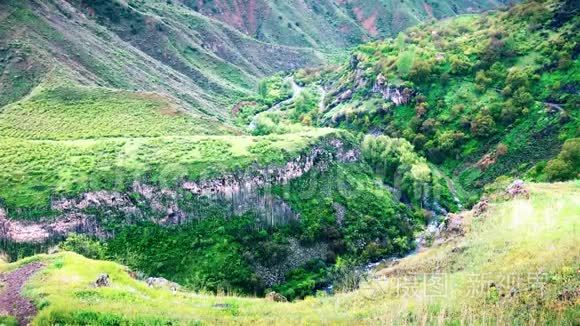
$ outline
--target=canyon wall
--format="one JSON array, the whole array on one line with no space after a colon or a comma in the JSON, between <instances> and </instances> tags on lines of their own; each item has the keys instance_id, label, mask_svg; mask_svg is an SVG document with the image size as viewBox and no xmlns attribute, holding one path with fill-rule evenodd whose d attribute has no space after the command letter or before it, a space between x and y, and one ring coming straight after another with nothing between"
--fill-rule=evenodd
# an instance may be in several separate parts
<instances>
[{"instance_id":1,"label":"canyon wall","mask_svg":"<svg viewBox=\"0 0 580 326\"><path fill-rule=\"evenodd\" d=\"M208 212L218 210L234 217L249 213L255 214L257 222L270 226L281 225L300 218L284 200L271 193L270 188L277 185L283 185L294 179L299 178L312 169L323 171L327 170L330 164L357 162L360 158L360 152L340 139L332 138L319 143L282 165L261 166L257 163L245 169L229 173L210 179L185 181L171 189L161 187L136 181L124 192L103 190L88 192L73 198L60 198L51 200L51 209L56 217L46 218L34 221L11 220L7 211L0 208L0 239L18 243L42 243L52 238L64 237L71 232L88 233L103 238L111 236L106 227L107 223L122 224L130 224L142 221L152 221L161 225L176 225L203 218Z\"/></svg>"}]
</instances>

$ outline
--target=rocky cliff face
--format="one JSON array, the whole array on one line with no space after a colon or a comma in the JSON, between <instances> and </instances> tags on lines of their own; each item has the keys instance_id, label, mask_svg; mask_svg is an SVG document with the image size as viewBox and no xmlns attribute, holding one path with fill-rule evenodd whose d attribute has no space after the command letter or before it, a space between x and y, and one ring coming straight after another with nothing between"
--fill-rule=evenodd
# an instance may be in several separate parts
<instances>
[{"instance_id":1,"label":"rocky cliff face","mask_svg":"<svg viewBox=\"0 0 580 326\"><path fill-rule=\"evenodd\" d=\"M109 220L113 218L115 223L133 223L145 220L150 220L162 225L175 225L202 218L207 215L208 210L217 208L231 216L239 216L246 213L253 213L259 218L257 222L272 226L286 223L300 218L285 201L268 191L271 186L284 184L303 175L313 169L324 171L334 162L348 163L358 161L360 157L359 149L351 148L339 139L329 139L311 148L306 152L280 166L261 166L256 164L246 169L206 180L186 181L173 189L168 189L135 181L126 192L117 192L104 190L85 193L75 198L60 198L52 201L51 208L57 217L36 222L10 220L5 210L0 210L0 239L16 242L43 242L54 237L62 237L71 232L89 233L102 237L110 236L102 226L103 218ZM193 201L188 199L187 193L193 195Z\"/></svg>"},{"instance_id":2,"label":"rocky cliff face","mask_svg":"<svg viewBox=\"0 0 580 326\"><path fill-rule=\"evenodd\" d=\"M330 93L330 98L333 98L324 109L323 111L328 112L333 108L343 103L351 101L354 95L361 90L370 89L370 94L363 95L368 97L371 93L380 94L384 100L397 106L407 104L413 99L415 92L412 88L394 85L389 83L387 79L381 74L378 75L374 82L365 76L364 70L350 67L353 69L352 75L349 76L352 85L347 88L338 84L338 88ZM344 112L336 114L333 118L334 122L341 120ZM358 64L358 58L354 55L351 59L351 66Z\"/></svg>"},{"instance_id":3,"label":"rocky cliff face","mask_svg":"<svg viewBox=\"0 0 580 326\"><path fill-rule=\"evenodd\" d=\"M390 101L395 104L395 106L406 104L411 100L413 93L412 89L404 87L391 86L382 74L379 74L373 86L372 91L374 93L378 93L382 95L383 99Z\"/></svg>"},{"instance_id":4,"label":"rocky cliff face","mask_svg":"<svg viewBox=\"0 0 580 326\"><path fill-rule=\"evenodd\" d=\"M101 237L104 234L95 219L89 218L86 214L76 213L66 214L53 221L35 223L20 221L9 220L5 211L0 208L0 240L6 240L18 243L45 242L51 238L66 236L69 232L81 232L94 234Z\"/></svg>"}]
</instances>

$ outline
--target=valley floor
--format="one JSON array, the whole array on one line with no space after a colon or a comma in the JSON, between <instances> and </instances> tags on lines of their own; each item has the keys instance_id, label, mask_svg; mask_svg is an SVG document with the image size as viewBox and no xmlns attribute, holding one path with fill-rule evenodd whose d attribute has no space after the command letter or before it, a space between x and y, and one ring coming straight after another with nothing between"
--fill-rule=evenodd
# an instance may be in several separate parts
<instances>
[{"instance_id":1,"label":"valley floor","mask_svg":"<svg viewBox=\"0 0 580 326\"><path fill-rule=\"evenodd\" d=\"M259 298L240 297L225 295L209 295L178 291L175 295L170 290L149 288L146 284L131 277L126 267L111 262L91 260L70 252L30 257L15 263L0 265L4 275L24 266L46 265L24 287L23 295L33 301L40 311L32 324L165 324L169 322L181 324L334 324L540 324L575 325L580 319L580 242L578 234L580 223L580 183L527 184L531 196L508 200L492 199L487 210L478 216L474 211L464 212L454 217L455 227L447 229L431 248L381 267L356 291L329 296L322 294L292 303L278 303ZM93 283L102 272L110 275L111 285L106 287L94 287ZM10 289L14 286L8 282L3 288Z\"/></svg>"}]
</instances>

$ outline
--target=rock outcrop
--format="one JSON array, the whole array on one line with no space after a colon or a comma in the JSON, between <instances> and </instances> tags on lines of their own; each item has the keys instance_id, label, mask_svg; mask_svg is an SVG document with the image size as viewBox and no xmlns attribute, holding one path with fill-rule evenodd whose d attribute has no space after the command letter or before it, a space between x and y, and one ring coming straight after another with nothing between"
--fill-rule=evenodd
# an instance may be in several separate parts
<instances>
[{"instance_id":1,"label":"rock outcrop","mask_svg":"<svg viewBox=\"0 0 580 326\"><path fill-rule=\"evenodd\" d=\"M280 294L276 292L272 291L273 292L269 292L265 297L266 300L274 302L286 302L288 301L287 298Z\"/></svg>"},{"instance_id":2,"label":"rock outcrop","mask_svg":"<svg viewBox=\"0 0 580 326\"><path fill-rule=\"evenodd\" d=\"M94 287L106 287L110 286L111 282L110 283L110 278L108 274L105 273L100 275L99 276L94 283Z\"/></svg>"},{"instance_id":3,"label":"rock outcrop","mask_svg":"<svg viewBox=\"0 0 580 326\"><path fill-rule=\"evenodd\" d=\"M510 198L514 198L520 196L525 198L529 198L529 192L525 186L525 184L523 180L518 179L511 183L506 189L506 193Z\"/></svg>"},{"instance_id":4,"label":"rock outcrop","mask_svg":"<svg viewBox=\"0 0 580 326\"><path fill-rule=\"evenodd\" d=\"M308 151L281 165L275 166L262 166L255 164L243 170L204 180L191 180L183 182L172 189L163 188L136 181L124 192L108 191L104 190L85 193L75 198L59 198L52 201L51 208L57 217L43 219L33 222L10 220L4 210L0 209L0 239L21 243L44 242L52 238L63 237L71 232L88 233L103 237L109 236L101 226L102 219L115 219L115 223L124 223L129 224L145 220L149 220L162 225L171 225L180 224L207 216L208 207L213 206L232 216L238 216L251 212L259 218L259 222L270 226L284 224L300 218L285 201L271 193L269 189L275 185L283 185L313 170L324 171L334 162L350 163L358 161L360 157L360 150L347 146L341 139L331 138L311 147ZM185 199L185 193L193 194L193 203Z\"/></svg>"},{"instance_id":5,"label":"rock outcrop","mask_svg":"<svg viewBox=\"0 0 580 326\"><path fill-rule=\"evenodd\" d=\"M474 216L479 216L486 212L488 210L489 206L489 200L486 198L482 198L478 203L473 206L472 211Z\"/></svg>"},{"instance_id":6,"label":"rock outcrop","mask_svg":"<svg viewBox=\"0 0 580 326\"><path fill-rule=\"evenodd\" d=\"M0 239L3 239L18 243L23 243L44 242L54 237L60 237L65 236L69 233L74 232L89 233L104 237L104 233L94 219L80 213L67 213L54 220L48 220L39 222L17 221L8 219L4 210L0 207Z\"/></svg>"},{"instance_id":7,"label":"rock outcrop","mask_svg":"<svg viewBox=\"0 0 580 326\"><path fill-rule=\"evenodd\" d=\"M162 288L170 290L174 292L178 291L180 289L180 285L174 282L173 282L161 277L150 277L146 279L146 283L149 287L158 288Z\"/></svg>"},{"instance_id":8,"label":"rock outcrop","mask_svg":"<svg viewBox=\"0 0 580 326\"><path fill-rule=\"evenodd\" d=\"M403 87L391 86L383 75L379 74L376 79L374 86L373 84L372 92L381 94L384 99L390 101L396 105L396 106L409 103L413 95L413 90L409 88Z\"/></svg>"}]
</instances>

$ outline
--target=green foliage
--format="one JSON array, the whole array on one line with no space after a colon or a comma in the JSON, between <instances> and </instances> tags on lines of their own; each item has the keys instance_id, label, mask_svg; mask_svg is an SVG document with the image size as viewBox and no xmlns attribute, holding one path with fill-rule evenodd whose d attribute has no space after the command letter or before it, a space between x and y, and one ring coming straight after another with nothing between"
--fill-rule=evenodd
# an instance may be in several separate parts
<instances>
[{"instance_id":1,"label":"green foliage","mask_svg":"<svg viewBox=\"0 0 580 326\"><path fill-rule=\"evenodd\" d=\"M67 239L59 244L59 248L63 250L75 252L88 258L95 259L105 259L107 247L101 241L92 238L86 235L73 233L68 235Z\"/></svg>"},{"instance_id":2,"label":"green foliage","mask_svg":"<svg viewBox=\"0 0 580 326\"><path fill-rule=\"evenodd\" d=\"M483 109L475 118L471 123L471 131L476 137L483 138L487 138L491 136L495 131L495 122L489 112Z\"/></svg>"},{"instance_id":3,"label":"green foliage","mask_svg":"<svg viewBox=\"0 0 580 326\"><path fill-rule=\"evenodd\" d=\"M108 242L107 246L109 255L131 267L150 275L165 277L193 289L216 292L221 291L232 293L257 293L262 289L245 256L251 254L253 246L259 246L260 235L255 228L254 218L250 216L227 219L223 216L207 217L200 221L173 228L150 224L119 227L115 237Z\"/></svg>"},{"instance_id":4,"label":"green foliage","mask_svg":"<svg viewBox=\"0 0 580 326\"><path fill-rule=\"evenodd\" d=\"M406 252L412 248L411 226L405 217L411 214L398 205L396 200L385 187L378 185L368 168L361 164L332 165L326 172L311 171L301 178L292 181L285 187L276 187L272 190L287 201L301 216L297 229L292 232L304 242L311 243L323 240L330 244L330 257L343 255L357 261L362 262L394 254ZM395 242L395 238L401 238L401 242Z\"/></svg>"},{"instance_id":5,"label":"green foliage","mask_svg":"<svg viewBox=\"0 0 580 326\"><path fill-rule=\"evenodd\" d=\"M327 274L325 265L319 261L313 261L300 268L293 270L286 275L286 282L279 286L274 286L272 289L281 294L289 300L293 301L297 299L301 299L314 293L317 288L326 283L327 278L326 274Z\"/></svg>"},{"instance_id":6,"label":"green foliage","mask_svg":"<svg viewBox=\"0 0 580 326\"><path fill-rule=\"evenodd\" d=\"M245 128L256 115L266 110L272 106L285 100L292 96L292 90L288 78L281 74L277 74L260 80L258 87L258 97L249 97L239 103L234 108L235 112L232 112L235 117L235 124ZM262 135L269 134L269 133L260 132L256 134Z\"/></svg>"},{"instance_id":7,"label":"green foliage","mask_svg":"<svg viewBox=\"0 0 580 326\"><path fill-rule=\"evenodd\" d=\"M415 55L414 51L405 51L407 52L403 52L398 56L397 65L398 73L402 76L407 76L411 71L412 67L414 67L414 63Z\"/></svg>"},{"instance_id":8,"label":"green foliage","mask_svg":"<svg viewBox=\"0 0 580 326\"><path fill-rule=\"evenodd\" d=\"M557 157L549 161L545 167L544 170L547 175L549 180L554 181L563 181L578 178L580 173L580 138L574 138L566 141Z\"/></svg>"},{"instance_id":9,"label":"green foliage","mask_svg":"<svg viewBox=\"0 0 580 326\"><path fill-rule=\"evenodd\" d=\"M0 325L5 326L15 326L19 325L18 320L15 318L11 316L4 316L0 315Z\"/></svg>"},{"instance_id":10,"label":"green foliage","mask_svg":"<svg viewBox=\"0 0 580 326\"><path fill-rule=\"evenodd\" d=\"M429 61L420 60L416 60L413 65L409 74L409 78L413 81L417 83L423 83L427 81L431 75L433 68L433 63Z\"/></svg>"},{"instance_id":11,"label":"green foliage","mask_svg":"<svg viewBox=\"0 0 580 326\"><path fill-rule=\"evenodd\" d=\"M424 158L417 155L412 145L404 139L398 138L392 138L385 136L366 136L363 141L362 146L362 152L365 159L374 169L376 173L382 176L384 181L402 192L402 197L416 206L422 206L424 202L431 200L441 200L442 189L434 186L439 183L439 177L431 169ZM453 207L452 201L441 203L448 208Z\"/></svg>"},{"instance_id":12,"label":"green foliage","mask_svg":"<svg viewBox=\"0 0 580 326\"><path fill-rule=\"evenodd\" d=\"M256 217L251 215L232 217L228 211L208 211L202 220L175 227L160 226L155 224L143 224L131 226L113 226L115 235L107 244L107 255L147 274L165 277L197 290L222 291L240 293L263 293L265 289L262 281L252 268L256 263L271 268L283 263L290 252L289 241L293 239L307 246L323 243L328 244L328 252L321 252L321 260L290 271L285 282L273 288L292 300L310 295L328 281L327 268L339 256L360 263L394 254L403 254L413 248L412 233L413 226L407 218L411 216L407 209L399 206L387 189L376 184L369 171L364 171L365 166L356 164L331 165L327 171L311 171L302 177L291 181L287 186L274 186L271 194L282 198L301 216L298 221L285 225L263 229L256 224Z\"/></svg>"},{"instance_id":13,"label":"green foliage","mask_svg":"<svg viewBox=\"0 0 580 326\"><path fill-rule=\"evenodd\" d=\"M285 132L285 129L281 128L269 115L259 115L255 121L255 128L252 133L257 136L270 135L268 134L280 133L280 134Z\"/></svg>"},{"instance_id":14,"label":"green foliage","mask_svg":"<svg viewBox=\"0 0 580 326\"><path fill-rule=\"evenodd\" d=\"M267 106L270 106L283 100L289 98L292 94L292 90L287 79L281 74L279 74L263 79L260 81L258 86L259 102Z\"/></svg>"},{"instance_id":15,"label":"green foliage","mask_svg":"<svg viewBox=\"0 0 580 326\"><path fill-rule=\"evenodd\" d=\"M291 112L291 117L296 120L304 121L308 115L310 123L307 123L309 126L312 122L312 115L316 116L319 102L319 94L310 90L311 89L306 89L301 92L299 96L295 99L294 104L294 109L292 113Z\"/></svg>"},{"instance_id":16,"label":"green foliage","mask_svg":"<svg viewBox=\"0 0 580 326\"><path fill-rule=\"evenodd\" d=\"M45 90L23 101L7 107L0 111L0 137L45 140L57 140L126 137L148 137L202 134L228 134L232 130L216 121L194 115L180 108L168 99L157 95L115 91L99 88L69 87L59 87Z\"/></svg>"},{"instance_id":17,"label":"green foliage","mask_svg":"<svg viewBox=\"0 0 580 326\"><path fill-rule=\"evenodd\" d=\"M302 132L284 136L274 135L263 137L237 136L171 136L157 137L77 139L57 141L0 137L0 196L11 213L34 216L48 214L49 199L53 196L76 196L84 192L95 190L112 190L123 191L137 179L168 187L173 186L185 178L193 179L218 175L248 166L255 162L263 164L272 164L281 163L297 154L317 141L320 136L336 132L329 129L309 129ZM67 139L70 135L64 130L45 125L39 132L52 134ZM89 128L90 122L79 119L75 125ZM98 129L92 133L100 133ZM262 149L257 151L257 145Z\"/></svg>"},{"instance_id":18,"label":"green foliage","mask_svg":"<svg viewBox=\"0 0 580 326\"><path fill-rule=\"evenodd\" d=\"M321 77L321 84L332 85L329 92L334 97L325 99L329 112L325 113L321 123L350 129L362 133L381 133L396 138L402 137L414 144L417 151L442 168L449 175L454 175L466 190L477 193L484 184L503 174L517 175L523 173L539 162L551 160L564 140L578 136L578 97L573 91L578 88L579 61L576 55L578 17L566 16L565 20L557 20L561 0L540 1L527 1L504 11L492 12L482 16L472 15L438 22L426 23L401 33L397 38L362 45L354 50L353 58L357 58L356 67L345 64L337 77ZM392 94L394 86L409 95L409 102L398 105L378 92L376 81L379 74L384 76ZM499 143L507 144L510 151L484 168L476 164L487 155L492 155ZM551 170L561 170L570 175L569 165L557 160ZM338 99L345 89L352 89L352 99Z\"/></svg>"},{"instance_id":19,"label":"green foliage","mask_svg":"<svg viewBox=\"0 0 580 326\"><path fill-rule=\"evenodd\" d=\"M0 264L0 271L12 270L32 261L41 261L45 267L26 284L23 294L42 306L32 324L196 324L256 324L256 319L263 323L356 324L363 320L386 320L395 324L410 324L422 320L435 320L451 324L485 323L508 320L524 324L556 324L573 325L577 319L577 308L574 301L574 291L578 286L579 255L577 250L578 204L579 188L576 182L550 184L527 184L531 198L492 203L484 216L465 220L469 229L464 236L399 260L397 264L378 272L381 278L362 283L352 291L331 296L310 297L290 303L272 302L259 298L203 294L152 288L128 275L126 267L111 262L91 260L69 252L37 256L11 264ZM308 288L315 279L308 274L317 271L315 263L313 269L298 271L293 274L296 288ZM415 291L413 297L401 292L401 284L425 284L427 291ZM91 286L101 273L107 273L111 279L111 286L98 288ZM445 296L433 295L433 291L441 291L441 270L446 271ZM344 267L346 262L338 258L337 267ZM473 275L486 275L486 278L474 280ZM513 214L524 211L528 214Z\"/></svg>"}]
</instances>

